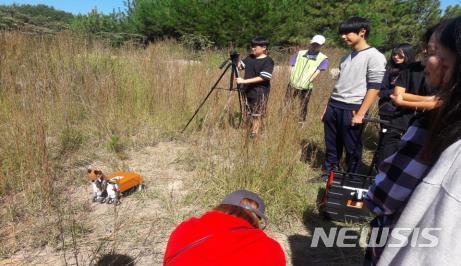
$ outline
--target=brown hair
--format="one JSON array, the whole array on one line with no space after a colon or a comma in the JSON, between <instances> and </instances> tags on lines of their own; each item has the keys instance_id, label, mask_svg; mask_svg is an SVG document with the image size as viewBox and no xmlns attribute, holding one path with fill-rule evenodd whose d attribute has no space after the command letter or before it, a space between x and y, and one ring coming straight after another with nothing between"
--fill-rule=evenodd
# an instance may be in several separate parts
<instances>
[{"instance_id":1,"label":"brown hair","mask_svg":"<svg viewBox=\"0 0 461 266\"><path fill-rule=\"evenodd\" d=\"M234 205L226 204L220 204L213 209L213 211L216 211L228 214L233 216L239 218L243 219L252 225L253 227L258 228L260 227L260 222L258 217L252 212L242 207ZM253 200L244 198L240 202L241 205L245 205L250 207L256 209L259 207L257 203Z\"/></svg>"}]
</instances>

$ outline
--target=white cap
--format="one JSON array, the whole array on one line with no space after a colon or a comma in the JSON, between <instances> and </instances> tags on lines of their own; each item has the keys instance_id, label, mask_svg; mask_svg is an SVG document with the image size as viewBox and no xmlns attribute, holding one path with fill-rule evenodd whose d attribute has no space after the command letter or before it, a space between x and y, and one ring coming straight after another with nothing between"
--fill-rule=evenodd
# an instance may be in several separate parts
<instances>
[{"instance_id":1,"label":"white cap","mask_svg":"<svg viewBox=\"0 0 461 266\"><path fill-rule=\"evenodd\" d=\"M324 44L326 40L324 36L320 35L316 35L311 39L310 43L313 44L311 43L316 43L322 45Z\"/></svg>"}]
</instances>

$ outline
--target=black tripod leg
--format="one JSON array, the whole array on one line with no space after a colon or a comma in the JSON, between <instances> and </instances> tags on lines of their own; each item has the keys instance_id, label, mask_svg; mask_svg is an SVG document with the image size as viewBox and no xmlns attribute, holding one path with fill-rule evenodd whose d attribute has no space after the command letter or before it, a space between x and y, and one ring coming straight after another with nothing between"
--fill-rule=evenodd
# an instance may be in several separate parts
<instances>
[{"instance_id":1,"label":"black tripod leg","mask_svg":"<svg viewBox=\"0 0 461 266\"><path fill-rule=\"evenodd\" d=\"M243 117L244 113L243 115L242 99L243 97L240 84L237 84L237 89L239 104L240 111L240 115L239 119L238 128L239 128L242 122ZM239 73L237 67L238 66L234 63L232 63L232 71L230 84L230 88L232 91L234 77L235 78L237 78L239 77Z\"/></svg>"},{"instance_id":2,"label":"black tripod leg","mask_svg":"<svg viewBox=\"0 0 461 266\"><path fill-rule=\"evenodd\" d=\"M239 102L240 114L238 126L238 128L240 128L243 118L244 115L242 105L242 97L239 87L238 89L238 98Z\"/></svg>"},{"instance_id":3,"label":"black tripod leg","mask_svg":"<svg viewBox=\"0 0 461 266\"><path fill-rule=\"evenodd\" d=\"M196 110L192 117L190 119L181 132L182 133L185 131L191 122L195 117L199 111L200 109L207 100L211 94L225 74L231 65L232 64L228 64L224 71L223 71L221 75L212 87L208 93L205 98Z\"/></svg>"}]
</instances>

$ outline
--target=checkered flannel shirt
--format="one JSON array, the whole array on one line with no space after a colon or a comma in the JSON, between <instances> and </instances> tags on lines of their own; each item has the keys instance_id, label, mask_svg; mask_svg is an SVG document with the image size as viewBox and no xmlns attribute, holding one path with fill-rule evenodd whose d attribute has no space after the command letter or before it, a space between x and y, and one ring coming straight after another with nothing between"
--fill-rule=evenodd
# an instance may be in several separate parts
<instances>
[{"instance_id":1,"label":"checkered flannel shirt","mask_svg":"<svg viewBox=\"0 0 461 266\"><path fill-rule=\"evenodd\" d=\"M426 141L428 134L428 130L423 119L415 119L402 138L400 142L398 151L383 161L379 167L379 172L365 197L365 204L372 212L378 215L391 215L398 214L402 211L413 191L430 169L430 164L421 159L423 147Z\"/></svg>"}]
</instances>

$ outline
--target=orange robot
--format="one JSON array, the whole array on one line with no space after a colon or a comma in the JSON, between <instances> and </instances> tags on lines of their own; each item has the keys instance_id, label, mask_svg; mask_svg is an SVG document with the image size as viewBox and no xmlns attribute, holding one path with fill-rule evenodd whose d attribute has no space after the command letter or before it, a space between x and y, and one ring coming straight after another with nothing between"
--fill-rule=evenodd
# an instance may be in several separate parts
<instances>
[{"instance_id":1,"label":"orange robot","mask_svg":"<svg viewBox=\"0 0 461 266\"><path fill-rule=\"evenodd\" d=\"M107 200L101 200L101 203L105 201L109 204L114 203L120 203L120 198L122 194L127 194L136 190L141 190L144 186L144 181L140 174L133 172L115 172L107 176L104 176L101 171L88 170L89 175L91 180L95 180L93 176L95 172L100 174L107 183L106 189Z\"/></svg>"}]
</instances>

